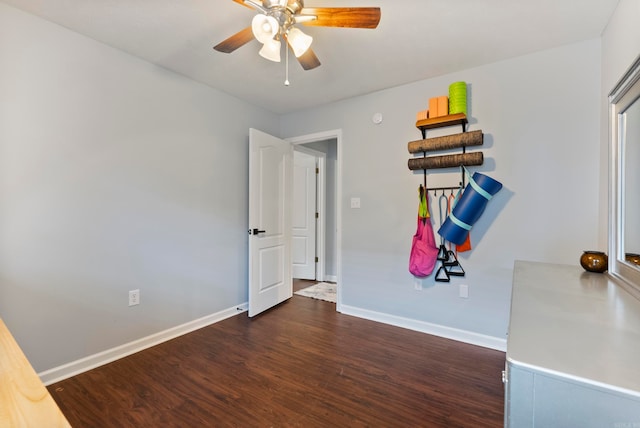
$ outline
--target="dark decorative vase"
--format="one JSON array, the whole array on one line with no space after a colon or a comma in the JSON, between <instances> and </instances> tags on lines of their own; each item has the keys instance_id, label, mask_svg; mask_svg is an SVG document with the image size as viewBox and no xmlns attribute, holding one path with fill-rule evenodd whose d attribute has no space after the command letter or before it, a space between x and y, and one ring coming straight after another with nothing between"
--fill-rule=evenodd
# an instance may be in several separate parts
<instances>
[{"instance_id":1,"label":"dark decorative vase","mask_svg":"<svg viewBox=\"0 0 640 428\"><path fill-rule=\"evenodd\" d=\"M591 272L602 273L606 271L608 267L608 259L607 255L603 252L595 251L584 251L580 259L580 263L583 268L587 271Z\"/></svg>"},{"instance_id":2,"label":"dark decorative vase","mask_svg":"<svg viewBox=\"0 0 640 428\"><path fill-rule=\"evenodd\" d=\"M640 254L630 253L626 253L625 256L626 261L633 264L640 266Z\"/></svg>"}]
</instances>

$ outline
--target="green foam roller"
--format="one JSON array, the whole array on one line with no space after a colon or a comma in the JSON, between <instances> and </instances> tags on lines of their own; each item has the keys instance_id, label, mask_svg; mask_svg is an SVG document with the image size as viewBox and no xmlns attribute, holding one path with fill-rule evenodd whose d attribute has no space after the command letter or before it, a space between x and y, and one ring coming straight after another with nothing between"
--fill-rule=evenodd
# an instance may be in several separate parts
<instances>
[{"instance_id":1,"label":"green foam roller","mask_svg":"<svg viewBox=\"0 0 640 428\"><path fill-rule=\"evenodd\" d=\"M449 87L449 114L463 113L466 114L467 112L467 86L466 82L461 81L452 83Z\"/></svg>"}]
</instances>

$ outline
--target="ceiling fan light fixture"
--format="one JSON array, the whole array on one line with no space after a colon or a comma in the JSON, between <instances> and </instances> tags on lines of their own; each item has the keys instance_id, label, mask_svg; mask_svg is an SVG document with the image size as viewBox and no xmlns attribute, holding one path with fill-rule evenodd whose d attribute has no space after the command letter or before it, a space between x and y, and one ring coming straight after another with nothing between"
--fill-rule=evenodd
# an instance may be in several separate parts
<instances>
[{"instance_id":1,"label":"ceiling fan light fixture","mask_svg":"<svg viewBox=\"0 0 640 428\"><path fill-rule=\"evenodd\" d=\"M260 56L271 61L276 62L281 62L280 54L281 48L281 43L279 40L271 39L265 42L263 46L259 52Z\"/></svg>"},{"instance_id":2,"label":"ceiling fan light fixture","mask_svg":"<svg viewBox=\"0 0 640 428\"><path fill-rule=\"evenodd\" d=\"M274 17L262 14L258 14L253 18L252 23L252 31L256 39L260 42L264 44L273 39L279 32L280 27L278 21Z\"/></svg>"},{"instance_id":3,"label":"ceiling fan light fixture","mask_svg":"<svg viewBox=\"0 0 640 428\"><path fill-rule=\"evenodd\" d=\"M288 31L287 35L287 39L289 44L294 52L295 57L299 57L305 53L310 47L312 43L313 38L295 27L291 27Z\"/></svg>"},{"instance_id":4,"label":"ceiling fan light fixture","mask_svg":"<svg viewBox=\"0 0 640 428\"><path fill-rule=\"evenodd\" d=\"M321 65L311 46L313 38L294 28L299 23L307 26L374 29L378 26L381 16L381 11L379 7L320 7L304 8L304 0L233 0L233 1L257 12L250 26L245 28L214 46L214 50L228 54L256 39L263 44L261 52L262 56L273 61L280 61L281 43L284 38L288 60L289 46L304 70L311 70Z\"/></svg>"},{"instance_id":5,"label":"ceiling fan light fixture","mask_svg":"<svg viewBox=\"0 0 640 428\"><path fill-rule=\"evenodd\" d=\"M265 3L263 0L262 5L267 9L268 9L276 7L284 8L288 5L288 0L267 0Z\"/></svg>"}]
</instances>

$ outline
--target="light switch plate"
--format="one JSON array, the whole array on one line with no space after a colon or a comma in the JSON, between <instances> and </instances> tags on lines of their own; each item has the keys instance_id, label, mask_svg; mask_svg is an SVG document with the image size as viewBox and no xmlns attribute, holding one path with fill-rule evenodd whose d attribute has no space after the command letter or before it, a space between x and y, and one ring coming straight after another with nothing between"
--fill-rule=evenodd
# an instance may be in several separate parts
<instances>
[{"instance_id":1,"label":"light switch plate","mask_svg":"<svg viewBox=\"0 0 640 428\"><path fill-rule=\"evenodd\" d=\"M468 290L468 285L464 284L460 284L459 287L459 296L462 298L467 298L469 297Z\"/></svg>"}]
</instances>

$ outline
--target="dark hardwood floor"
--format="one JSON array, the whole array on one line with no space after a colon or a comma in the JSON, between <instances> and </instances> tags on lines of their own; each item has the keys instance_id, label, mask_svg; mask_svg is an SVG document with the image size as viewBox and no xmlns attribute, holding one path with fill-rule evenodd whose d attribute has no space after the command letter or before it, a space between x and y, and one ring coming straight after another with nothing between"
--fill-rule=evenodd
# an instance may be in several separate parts
<instances>
[{"instance_id":1,"label":"dark hardwood floor","mask_svg":"<svg viewBox=\"0 0 640 428\"><path fill-rule=\"evenodd\" d=\"M505 357L504 353L340 314L335 311L335 304L294 295L292 299L253 319L244 313L117 361L49 386L49 390L73 427L442 427L501 427L503 423L503 388L501 377Z\"/></svg>"},{"instance_id":2,"label":"dark hardwood floor","mask_svg":"<svg viewBox=\"0 0 640 428\"><path fill-rule=\"evenodd\" d=\"M293 282L293 292L295 292L305 288L313 285L317 283L318 282L313 280L295 279L294 277Z\"/></svg>"}]
</instances>

